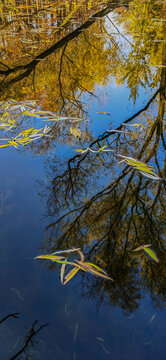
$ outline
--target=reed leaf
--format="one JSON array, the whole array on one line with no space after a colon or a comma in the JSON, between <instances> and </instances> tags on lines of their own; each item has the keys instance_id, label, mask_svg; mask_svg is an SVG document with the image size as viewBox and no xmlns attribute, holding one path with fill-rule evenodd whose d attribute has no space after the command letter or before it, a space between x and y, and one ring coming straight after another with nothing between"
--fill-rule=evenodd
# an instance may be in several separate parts
<instances>
[{"instance_id":1,"label":"reed leaf","mask_svg":"<svg viewBox=\"0 0 166 360\"><path fill-rule=\"evenodd\" d=\"M150 249L151 245L152 244L147 245L142 245L132 251L136 251L143 250L144 252L148 257L149 258L152 260L153 260L158 263L159 261L159 260L154 250Z\"/></svg>"},{"instance_id":2,"label":"reed leaf","mask_svg":"<svg viewBox=\"0 0 166 360\"><path fill-rule=\"evenodd\" d=\"M159 260L154 250L147 248L143 248L143 250L148 257L152 260L153 260L158 263L159 261Z\"/></svg>"},{"instance_id":3,"label":"reed leaf","mask_svg":"<svg viewBox=\"0 0 166 360\"><path fill-rule=\"evenodd\" d=\"M94 275L97 276L107 279L114 281L113 280L113 279L107 275L107 273L100 268L98 267L93 264L86 262L82 262L77 260L77 262L81 267L81 269ZM96 270L96 266L98 269L99 270Z\"/></svg>"},{"instance_id":4,"label":"reed leaf","mask_svg":"<svg viewBox=\"0 0 166 360\"><path fill-rule=\"evenodd\" d=\"M119 154L118 156L119 156L124 159L120 162L124 162L128 165L139 171L145 176L156 180L160 180L160 178L153 172L154 168L153 167L142 162L138 160L131 157L124 156Z\"/></svg>"},{"instance_id":5,"label":"reed leaf","mask_svg":"<svg viewBox=\"0 0 166 360\"><path fill-rule=\"evenodd\" d=\"M65 276L65 280L63 284L63 285L67 285L65 284L70 281L77 273L80 269L80 267L76 266L75 267L71 269L67 275Z\"/></svg>"}]
</instances>

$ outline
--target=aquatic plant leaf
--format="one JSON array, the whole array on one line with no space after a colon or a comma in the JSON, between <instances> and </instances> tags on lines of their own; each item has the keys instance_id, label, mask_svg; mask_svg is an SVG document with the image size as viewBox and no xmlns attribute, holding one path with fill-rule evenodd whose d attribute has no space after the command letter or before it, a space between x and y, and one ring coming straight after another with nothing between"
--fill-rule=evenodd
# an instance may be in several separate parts
<instances>
[{"instance_id":1,"label":"aquatic plant leaf","mask_svg":"<svg viewBox=\"0 0 166 360\"><path fill-rule=\"evenodd\" d=\"M84 153L89 150L78 149L74 149L76 152L80 153Z\"/></svg>"},{"instance_id":2,"label":"aquatic plant leaf","mask_svg":"<svg viewBox=\"0 0 166 360\"><path fill-rule=\"evenodd\" d=\"M78 137L80 140L81 136L81 131L79 129L70 127L70 133L76 137Z\"/></svg>"},{"instance_id":3,"label":"aquatic plant leaf","mask_svg":"<svg viewBox=\"0 0 166 360\"><path fill-rule=\"evenodd\" d=\"M64 280L63 282L65 269L66 268L66 264L62 264L60 274L61 285L62 283L64 286ZM67 260L66 258L65 260Z\"/></svg>"},{"instance_id":4,"label":"aquatic plant leaf","mask_svg":"<svg viewBox=\"0 0 166 360\"><path fill-rule=\"evenodd\" d=\"M131 124L123 124L123 126L130 126L138 128L140 127L142 131L142 128L144 128L144 125L137 123L133 123Z\"/></svg>"},{"instance_id":5,"label":"aquatic plant leaf","mask_svg":"<svg viewBox=\"0 0 166 360\"><path fill-rule=\"evenodd\" d=\"M37 259L43 259L50 260L54 262L60 263L62 264L60 274L60 279L62 284L64 285L69 281L76 275L79 270L84 270L82 271L88 272L96 276L98 276L106 279L113 280L113 279L109 277L105 271L98 266L92 263L88 262L84 262L84 255L80 249L81 248L72 248L72 249L57 251L51 254L41 255L40 255L34 258ZM56 254L65 253L69 254L73 252L77 252L80 256L81 260L75 260L72 262L68 261L67 258L62 257ZM64 275L66 267L66 265L70 265L73 267L65 277L65 282L64 279Z\"/></svg>"},{"instance_id":6,"label":"aquatic plant leaf","mask_svg":"<svg viewBox=\"0 0 166 360\"><path fill-rule=\"evenodd\" d=\"M93 153L97 153L101 151L112 151L114 150L106 149L105 150L106 146L106 145L102 147L97 150L94 150L88 147L85 149L84 150L80 149L74 149L76 152L85 153L89 151Z\"/></svg>"},{"instance_id":7,"label":"aquatic plant leaf","mask_svg":"<svg viewBox=\"0 0 166 360\"><path fill-rule=\"evenodd\" d=\"M109 112L97 112L98 114L111 115Z\"/></svg>"},{"instance_id":8,"label":"aquatic plant leaf","mask_svg":"<svg viewBox=\"0 0 166 360\"><path fill-rule=\"evenodd\" d=\"M87 265L101 272L106 275L108 274L102 269L98 266L92 263L86 262L86 266Z\"/></svg>"},{"instance_id":9,"label":"aquatic plant leaf","mask_svg":"<svg viewBox=\"0 0 166 360\"><path fill-rule=\"evenodd\" d=\"M93 264L86 262L82 262L77 260L78 265L79 264L81 269L87 272L91 273L96 276L102 277L103 278L108 279L113 281L113 279L108 276L106 272L105 272L101 269L98 267L97 268L101 270L96 270L96 266Z\"/></svg>"},{"instance_id":10,"label":"aquatic plant leaf","mask_svg":"<svg viewBox=\"0 0 166 360\"><path fill-rule=\"evenodd\" d=\"M53 261L61 260L66 259L62 256L57 256L53 255L49 254L51 255L40 255L34 258L37 259L45 259Z\"/></svg>"},{"instance_id":11,"label":"aquatic plant leaf","mask_svg":"<svg viewBox=\"0 0 166 360\"><path fill-rule=\"evenodd\" d=\"M143 246L143 251L144 251L147 256L148 254L148 257L158 263L159 261L159 260L154 250L148 248L144 248Z\"/></svg>"},{"instance_id":12,"label":"aquatic plant leaf","mask_svg":"<svg viewBox=\"0 0 166 360\"><path fill-rule=\"evenodd\" d=\"M41 259L50 260L54 262L61 263L59 264L64 264L68 265L77 266L74 262L70 262L62 259L66 259L65 258L61 256L57 256L53 255L49 254L51 255L40 255L34 258L37 259Z\"/></svg>"},{"instance_id":13,"label":"aquatic plant leaf","mask_svg":"<svg viewBox=\"0 0 166 360\"><path fill-rule=\"evenodd\" d=\"M51 255L65 253L70 253L80 250L80 248L73 248L71 249L63 250L59 250L50 254Z\"/></svg>"},{"instance_id":14,"label":"aquatic plant leaf","mask_svg":"<svg viewBox=\"0 0 166 360\"><path fill-rule=\"evenodd\" d=\"M79 256L80 254L81 261L84 261L84 255L80 249L81 248L74 248L70 249L64 250L59 250L49 255L60 254L64 253L69 254L73 252L78 252Z\"/></svg>"},{"instance_id":15,"label":"aquatic plant leaf","mask_svg":"<svg viewBox=\"0 0 166 360\"><path fill-rule=\"evenodd\" d=\"M81 261L84 262L84 256L83 252L79 249L77 249L78 254L79 253Z\"/></svg>"},{"instance_id":16,"label":"aquatic plant leaf","mask_svg":"<svg viewBox=\"0 0 166 360\"><path fill-rule=\"evenodd\" d=\"M151 244L147 244L149 245L142 245L132 251L138 251L144 249L142 248L147 248L151 246Z\"/></svg>"},{"instance_id":17,"label":"aquatic plant leaf","mask_svg":"<svg viewBox=\"0 0 166 360\"><path fill-rule=\"evenodd\" d=\"M151 178L149 179L160 180L162 179L156 175L154 176L153 176L149 174L148 175L144 172L140 171L142 172L140 173L146 177Z\"/></svg>"},{"instance_id":18,"label":"aquatic plant leaf","mask_svg":"<svg viewBox=\"0 0 166 360\"><path fill-rule=\"evenodd\" d=\"M139 247L133 250L134 251L136 251L143 250L148 257L153 260L157 262L159 262L159 260L154 250L153 250L148 247L151 247L151 244L147 244L149 245L142 245Z\"/></svg>"},{"instance_id":19,"label":"aquatic plant leaf","mask_svg":"<svg viewBox=\"0 0 166 360\"><path fill-rule=\"evenodd\" d=\"M10 146L10 144L3 144L5 145L0 145L0 148L2 148Z\"/></svg>"},{"instance_id":20,"label":"aquatic plant leaf","mask_svg":"<svg viewBox=\"0 0 166 360\"><path fill-rule=\"evenodd\" d=\"M101 147L98 151L101 151L106 148L106 144L105 146Z\"/></svg>"},{"instance_id":21,"label":"aquatic plant leaf","mask_svg":"<svg viewBox=\"0 0 166 360\"><path fill-rule=\"evenodd\" d=\"M119 156L124 159L122 161L129 165L135 169L141 172L144 176L155 179L155 180L159 180L160 178L152 171L154 170L153 167L142 162L131 157L124 156L119 154L118 156Z\"/></svg>"},{"instance_id":22,"label":"aquatic plant leaf","mask_svg":"<svg viewBox=\"0 0 166 360\"><path fill-rule=\"evenodd\" d=\"M69 271L69 273L65 276L65 280L63 284L64 285L72 279L77 273L80 269L80 268L76 266L77 267L75 267Z\"/></svg>"}]
</instances>

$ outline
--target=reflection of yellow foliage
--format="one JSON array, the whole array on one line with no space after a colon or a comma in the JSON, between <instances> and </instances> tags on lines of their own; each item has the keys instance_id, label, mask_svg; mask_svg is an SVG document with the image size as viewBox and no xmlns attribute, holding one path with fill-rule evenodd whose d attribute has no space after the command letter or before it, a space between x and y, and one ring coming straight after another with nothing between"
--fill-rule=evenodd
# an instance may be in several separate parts
<instances>
[{"instance_id":1,"label":"reflection of yellow foliage","mask_svg":"<svg viewBox=\"0 0 166 360\"><path fill-rule=\"evenodd\" d=\"M145 84L155 87L160 78L161 69L158 66L162 65L162 55L164 35L163 32L162 11L162 3L156 2L153 0L146 0L142 3L135 0L129 4L129 10L122 13L118 18L119 23L123 26L123 29L129 33L132 38L131 43L133 43L125 61L121 64L120 62L117 71L117 83L121 84L126 80L129 88L131 89L132 96L136 98L137 91L140 84L144 85ZM157 66L157 70L154 70L153 66Z\"/></svg>"},{"instance_id":2,"label":"reflection of yellow foliage","mask_svg":"<svg viewBox=\"0 0 166 360\"><path fill-rule=\"evenodd\" d=\"M124 44L125 56L123 56L123 48L115 36L108 34L104 20L98 21L74 40L70 41L66 47L50 55L39 63L29 77L10 87L5 94L5 84L3 90L4 97L9 96L21 100L27 98L27 93L38 99L44 108L58 113L65 110L67 114L75 114L79 115L84 110L81 103L82 94L86 93L90 96L95 93L96 85L106 85L110 80L110 76L115 78L117 84L123 84L126 80L132 96L135 100L136 98L139 85L155 87L159 80L161 72L160 68L153 70L152 65L159 66L162 62L162 56L163 42L157 42L163 40L162 22L158 21L162 15L162 5L150 0L144 2L142 11L142 4L135 0L130 3L129 11L124 11L116 17L123 29L132 33L131 46L125 47L126 42L124 39ZM39 0L39 4L37 16L33 15L35 23L39 22L36 31L28 26L22 24L18 18L16 23L9 25L8 34L4 28L5 43L8 45L4 47L6 65L10 67L29 63L35 56L43 51L61 38L66 34L64 28L57 32L55 42L55 28L57 31L57 25L53 27L54 21L54 11L58 13L59 2L51 2L48 10L48 3L44 3L44 17L42 17L41 5ZM73 32L73 23L68 23L68 19L73 11L75 15L75 24L83 23L87 17L87 13L93 15L93 2L86 2L86 6L84 9L84 2L80 0L78 5L83 5L81 14L73 2L71 7L62 4L63 14L61 13L61 21L59 27L66 21L68 26L67 31ZM53 22L46 21L46 7L50 15L53 14ZM15 75L12 74L7 78L12 80ZM21 9L23 17L26 13ZM15 25L15 32L12 30ZM56 4L55 8L51 4ZM59 20L60 15L56 15ZM105 40L105 35L109 41Z\"/></svg>"}]
</instances>

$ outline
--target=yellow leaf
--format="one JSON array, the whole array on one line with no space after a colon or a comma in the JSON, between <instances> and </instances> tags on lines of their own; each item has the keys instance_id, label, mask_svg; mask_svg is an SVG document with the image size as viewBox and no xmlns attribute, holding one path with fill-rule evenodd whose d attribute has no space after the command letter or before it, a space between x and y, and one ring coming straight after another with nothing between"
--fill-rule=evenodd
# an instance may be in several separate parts
<instances>
[{"instance_id":1,"label":"yellow leaf","mask_svg":"<svg viewBox=\"0 0 166 360\"><path fill-rule=\"evenodd\" d=\"M70 127L70 133L76 137L78 137L80 140L81 136L81 131L79 129Z\"/></svg>"}]
</instances>

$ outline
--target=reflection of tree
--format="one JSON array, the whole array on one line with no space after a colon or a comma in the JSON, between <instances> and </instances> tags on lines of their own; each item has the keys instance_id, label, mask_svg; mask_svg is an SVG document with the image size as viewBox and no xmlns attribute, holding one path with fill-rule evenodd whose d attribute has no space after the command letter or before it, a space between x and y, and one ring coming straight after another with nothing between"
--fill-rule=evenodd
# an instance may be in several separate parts
<instances>
[{"instance_id":1,"label":"reflection of tree","mask_svg":"<svg viewBox=\"0 0 166 360\"><path fill-rule=\"evenodd\" d=\"M29 330L24 343L22 347L16 352L16 354L11 357L10 356L10 360L13 360L20 357L20 355L24 356L25 354L27 360L29 357L27 353L29 346L33 347L34 345L33 338L34 340L35 335L36 335L45 327L49 325L48 323L40 326L38 326L38 320L35 320L32 325L32 326ZM9 318L13 318L18 319L18 317L19 313L13 313L9 314L0 320L0 324L7 320Z\"/></svg>"},{"instance_id":2,"label":"reflection of tree","mask_svg":"<svg viewBox=\"0 0 166 360\"><path fill-rule=\"evenodd\" d=\"M100 152L95 157L90 153L82 155L77 155L66 163L62 160L50 161L50 166L53 173L53 180L49 187L48 212L51 218L48 230L52 233L46 248L52 249L75 246L79 246L87 253L87 257L105 269L115 280L114 284L89 277L83 278L82 291L87 296L97 297L102 301L120 305L126 310L132 311L138 307L138 302L141 296L141 284L138 279L140 263L142 284L153 293L153 299L162 300L166 294L165 283L165 257L163 241L165 237L165 179L166 159L164 155L165 146L163 121L165 106L166 72L166 47L164 42L166 21L161 27L152 22L153 18L161 17L165 20L165 0L162 6L151 1L144 1L144 9L146 17L137 19L141 4L136 9L134 0L124 18L130 20L128 29L133 31L131 46L129 50L123 47L108 30L102 19L110 11L109 7L96 11L94 17L82 18L78 28L65 27L63 34L59 35L47 47L45 43L37 50L31 51L31 59L27 61L27 57L13 64L8 56L5 65L1 64L0 73L3 77L0 87L3 98L13 97L22 98L29 92L42 99L43 106L57 112L63 112L68 115L75 114L80 115L84 110L81 97L85 93L94 96L95 84L106 84L110 75L119 83L126 81L135 100L139 85L148 86L155 89L155 94L142 109L123 123L118 129L124 131L133 119L141 115L144 127L140 135L137 130L127 133L106 132L90 144L93 149L106 145L117 153L135 157L147 163L151 162L156 168L162 181L156 182L145 178L127 166L120 172L115 162L116 156ZM138 259L134 257L132 250L143 243L152 244L160 259L159 265L146 260L143 254L138 255ZM39 146L37 150L45 152L53 143L52 139L47 139L44 145ZM153 73L148 66L148 60L154 65L159 64L163 66ZM61 136L57 123L54 128L55 138ZM136 29L142 36L141 41L133 34ZM63 125L62 130L62 137L66 136ZM154 37L161 42L157 44L153 41ZM160 82L157 92L155 86ZM149 30L153 36L149 38ZM70 139L68 135L68 144Z\"/></svg>"},{"instance_id":3,"label":"reflection of tree","mask_svg":"<svg viewBox=\"0 0 166 360\"><path fill-rule=\"evenodd\" d=\"M44 106L57 112L61 112L64 108L68 115L77 109L77 116L84 111L81 99L82 94L87 93L90 97L94 95L95 84L106 84L110 71L110 61L112 56L118 60L114 50L116 46L115 42L111 38L112 48L105 45L105 39L96 35L103 34L103 28L104 24L102 19L106 14L110 12L110 4L108 1L108 6L95 13L92 6L89 18L84 20L83 15L81 18L82 25L71 31L67 27L63 36L58 37L56 33L56 41L47 43L41 46L37 44L38 52L32 47L32 59L26 56L28 50L24 47L19 51L15 51L12 57L7 55L7 49L5 49L5 58L4 65L1 64L0 73L2 77L1 86L1 93L4 99L10 97L23 99L26 95L28 89L32 96L37 98L41 98ZM112 9L118 7L118 3L111 5ZM87 30L93 26L93 30ZM29 40L34 42L33 39Z\"/></svg>"},{"instance_id":4,"label":"reflection of tree","mask_svg":"<svg viewBox=\"0 0 166 360\"><path fill-rule=\"evenodd\" d=\"M117 74L116 79L118 84L124 83L125 80L128 86L131 90L131 95L135 100L140 86L154 88L160 79L161 70L165 63L165 62L162 56L163 51L163 47L165 47L165 20L166 16L165 7L165 0L158 2L151 0L144 1L143 3L134 0L130 2L128 11L124 10L120 17L118 15L118 21L123 28L128 32L129 36L132 34L132 45L130 42L129 49L126 53L125 59L122 60L117 69Z\"/></svg>"},{"instance_id":5,"label":"reflection of tree","mask_svg":"<svg viewBox=\"0 0 166 360\"><path fill-rule=\"evenodd\" d=\"M127 133L106 133L93 142L90 146L102 147L107 139L107 146L115 150L117 154L123 154L137 158L147 163L151 160L163 180L156 182L144 177L127 166L120 172L118 171L114 155L109 156L101 153L92 158L92 154L77 155L72 159L68 161L68 167L54 178L51 186L48 207L49 214L55 218L48 227L50 238L48 245L49 249L77 247L81 247L91 261L96 262L108 272L115 280L114 284L107 282L101 285L101 281L88 277L83 283L83 293L94 297L98 294L101 301L110 302L121 306L126 310L132 311L137 308L141 292L140 280L138 282L139 267L141 262L141 276L143 284L162 300L166 294L164 269L165 255L163 241L165 237L165 199L164 201L166 159L163 153L163 134L164 98L165 88L159 88L159 99L155 99L157 93L145 108L146 110L150 104L155 120L151 120L148 113L143 120L144 129L139 135L137 131ZM132 250L140 245L151 243L158 253L160 260L159 264L155 264L147 260L143 254L137 260ZM105 176L106 187L101 186L100 179L101 168ZM122 124L120 129L126 130L126 126ZM110 183L110 171L113 177ZM53 241L56 233L56 242ZM55 166L54 171L59 172Z\"/></svg>"}]
</instances>

